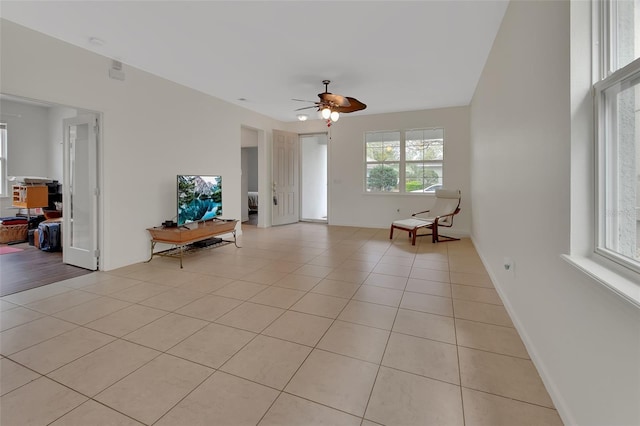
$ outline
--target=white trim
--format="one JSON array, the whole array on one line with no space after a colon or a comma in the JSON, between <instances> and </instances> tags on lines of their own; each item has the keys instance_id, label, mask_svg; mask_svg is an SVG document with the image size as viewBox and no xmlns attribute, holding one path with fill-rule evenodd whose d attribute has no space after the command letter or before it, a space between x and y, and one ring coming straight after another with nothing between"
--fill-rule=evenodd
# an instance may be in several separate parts
<instances>
[{"instance_id":1,"label":"white trim","mask_svg":"<svg viewBox=\"0 0 640 426\"><path fill-rule=\"evenodd\" d=\"M608 50L605 46L605 31L602 16L606 16L607 12L604 2L596 1L591 2L592 8L591 32L592 58L592 74L591 83L594 84L602 79L606 76L605 64L608 62L604 60Z\"/></svg>"},{"instance_id":2,"label":"white trim","mask_svg":"<svg viewBox=\"0 0 640 426\"><path fill-rule=\"evenodd\" d=\"M615 266L602 264L592 258L581 256L562 254L561 258L594 280L598 283L618 296L638 308L640 308L640 286L633 280L619 273L615 270Z\"/></svg>"},{"instance_id":3,"label":"white trim","mask_svg":"<svg viewBox=\"0 0 640 426\"><path fill-rule=\"evenodd\" d=\"M600 81L594 84L594 132L596 140L595 159L595 177L596 181L595 206L595 237L593 250L597 255L623 266L640 278L640 268L637 261L625 258L607 248L611 245L605 239L609 238L606 232L607 223L606 214L607 206L611 204L605 201L605 197L617 195L617 188L607 188L607 181L611 178L607 174L610 158L617 158L617 154L610 151L618 145L613 142L617 136L610 124L616 122L616 118L610 116L618 111L611 105L612 99L605 96L610 89L618 88L618 94L627 84L633 85L639 77L640 69L640 59L637 59ZM602 268L607 268L609 264L603 265L595 261ZM609 184L616 184L615 180ZM636 285L639 290L640 286Z\"/></svg>"},{"instance_id":4,"label":"white trim","mask_svg":"<svg viewBox=\"0 0 640 426\"><path fill-rule=\"evenodd\" d=\"M7 171L8 163L8 143L7 141L8 137L7 132L8 132L6 123L0 123L0 127L2 131L0 133L0 153L3 153L0 156L0 168L1 172L0 181L0 198L9 198L8 183L8 175Z\"/></svg>"},{"instance_id":5,"label":"white trim","mask_svg":"<svg viewBox=\"0 0 640 426\"><path fill-rule=\"evenodd\" d=\"M616 71L607 77L595 83L594 86L597 92L601 93L605 91L610 87L616 84L621 83L630 78L636 72L640 71L640 58L638 58L626 65L622 68Z\"/></svg>"},{"instance_id":6,"label":"white trim","mask_svg":"<svg viewBox=\"0 0 640 426\"><path fill-rule=\"evenodd\" d=\"M500 282L494 274L489 262L484 257L479 245L472 235L471 239L482 262L484 267L488 274L512 322L528 353L531 360L536 368L543 383L552 400L557 412L564 424L569 425L574 425L579 424L571 414L570 405L565 399L557 387L546 365L519 319L509 300L502 290L501 286L496 284Z\"/></svg>"}]
</instances>

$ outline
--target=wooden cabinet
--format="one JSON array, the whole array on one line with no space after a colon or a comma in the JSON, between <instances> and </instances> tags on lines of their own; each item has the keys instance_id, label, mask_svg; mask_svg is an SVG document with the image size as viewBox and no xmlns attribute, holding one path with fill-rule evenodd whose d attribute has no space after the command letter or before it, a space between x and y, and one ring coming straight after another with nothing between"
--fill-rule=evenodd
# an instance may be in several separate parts
<instances>
[{"instance_id":1,"label":"wooden cabinet","mask_svg":"<svg viewBox=\"0 0 640 426\"><path fill-rule=\"evenodd\" d=\"M45 185L39 185L35 186L29 185L14 185L12 191L12 207L31 209L32 208L46 207L49 205L48 196L48 187Z\"/></svg>"}]
</instances>

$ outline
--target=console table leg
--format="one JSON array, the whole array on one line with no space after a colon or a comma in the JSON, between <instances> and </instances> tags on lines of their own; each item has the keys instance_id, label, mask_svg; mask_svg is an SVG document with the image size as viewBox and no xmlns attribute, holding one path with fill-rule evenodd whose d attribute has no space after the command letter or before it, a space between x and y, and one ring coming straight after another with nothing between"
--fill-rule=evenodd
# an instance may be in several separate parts
<instances>
[{"instance_id":1,"label":"console table leg","mask_svg":"<svg viewBox=\"0 0 640 426\"><path fill-rule=\"evenodd\" d=\"M152 239L151 243L151 247L150 256L148 260L144 262L146 263L150 262L152 259L153 258L155 245L156 244Z\"/></svg>"},{"instance_id":2,"label":"console table leg","mask_svg":"<svg viewBox=\"0 0 640 426\"><path fill-rule=\"evenodd\" d=\"M184 245L181 245L180 248L180 268L183 269L183 261Z\"/></svg>"},{"instance_id":3,"label":"console table leg","mask_svg":"<svg viewBox=\"0 0 640 426\"><path fill-rule=\"evenodd\" d=\"M238 246L236 236L236 232L235 228L232 232L232 233L234 240L234 242L233 240L235 246L237 247L235 248L240 248L242 247Z\"/></svg>"}]
</instances>

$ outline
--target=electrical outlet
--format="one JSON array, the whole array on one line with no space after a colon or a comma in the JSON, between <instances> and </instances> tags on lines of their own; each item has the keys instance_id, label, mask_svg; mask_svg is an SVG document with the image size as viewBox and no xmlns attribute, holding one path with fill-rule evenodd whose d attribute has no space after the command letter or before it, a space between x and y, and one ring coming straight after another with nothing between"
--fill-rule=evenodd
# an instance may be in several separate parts
<instances>
[{"instance_id":1,"label":"electrical outlet","mask_svg":"<svg viewBox=\"0 0 640 426\"><path fill-rule=\"evenodd\" d=\"M503 260L503 265L505 270L511 272L513 272L515 268L515 264L513 260L514 259L508 258L510 257L505 257Z\"/></svg>"}]
</instances>

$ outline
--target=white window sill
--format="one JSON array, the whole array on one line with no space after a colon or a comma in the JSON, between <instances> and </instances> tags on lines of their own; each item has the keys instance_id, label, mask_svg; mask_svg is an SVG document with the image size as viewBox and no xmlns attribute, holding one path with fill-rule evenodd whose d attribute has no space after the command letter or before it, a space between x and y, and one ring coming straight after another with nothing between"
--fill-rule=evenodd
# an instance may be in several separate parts
<instances>
[{"instance_id":1,"label":"white window sill","mask_svg":"<svg viewBox=\"0 0 640 426\"><path fill-rule=\"evenodd\" d=\"M562 255L561 257L570 264L593 279L600 284L625 300L640 308L640 283L624 276L594 260L588 257L568 255Z\"/></svg>"}]
</instances>

